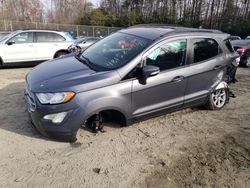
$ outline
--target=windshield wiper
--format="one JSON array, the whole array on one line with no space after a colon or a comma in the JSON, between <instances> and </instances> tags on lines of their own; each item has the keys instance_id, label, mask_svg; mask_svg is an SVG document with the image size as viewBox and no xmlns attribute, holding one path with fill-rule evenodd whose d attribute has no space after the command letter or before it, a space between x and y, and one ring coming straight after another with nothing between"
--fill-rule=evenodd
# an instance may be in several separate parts
<instances>
[{"instance_id":1,"label":"windshield wiper","mask_svg":"<svg viewBox=\"0 0 250 188\"><path fill-rule=\"evenodd\" d=\"M96 71L99 71L94 67L93 66L94 64L90 62L91 61L87 58L83 56L79 56L82 54L80 53L76 55L75 54L75 58L81 62L85 64L90 68Z\"/></svg>"}]
</instances>

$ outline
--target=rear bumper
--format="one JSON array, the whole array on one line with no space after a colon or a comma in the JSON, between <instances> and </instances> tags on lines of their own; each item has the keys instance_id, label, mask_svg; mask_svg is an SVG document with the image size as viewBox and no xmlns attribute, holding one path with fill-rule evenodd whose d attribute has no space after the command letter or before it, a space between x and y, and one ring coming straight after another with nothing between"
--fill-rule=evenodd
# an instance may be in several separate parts
<instances>
[{"instance_id":1,"label":"rear bumper","mask_svg":"<svg viewBox=\"0 0 250 188\"><path fill-rule=\"evenodd\" d=\"M57 105L43 105L39 104L39 102L34 96L33 100L35 101L31 101L30 96L25 91L24 98L25 102L28 113L31 120L31 121L38 132L40 132L43 136L47 137L61 141L69 142L73 142L77 140L76 135L77 131L81 125L82 118L81 115L80 108L77 104L76 106L74 101L70 101L69 103ZM59 113L61 112L67 112L67 114L63 121L59 124L54 124L51 120L47 120L43 119L44 116L50 114Z\"/></svg>"}]
</instances>

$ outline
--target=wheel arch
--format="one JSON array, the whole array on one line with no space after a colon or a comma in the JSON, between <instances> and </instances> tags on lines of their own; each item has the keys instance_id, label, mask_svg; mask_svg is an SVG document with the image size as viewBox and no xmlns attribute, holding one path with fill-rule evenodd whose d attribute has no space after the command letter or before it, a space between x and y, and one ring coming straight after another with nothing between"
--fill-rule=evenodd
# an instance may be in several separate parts
<instances>
[{"instance_id":1,"label":"wheel arch","mask_svg":"<svg viewBox=\"0 0 250 188\"><path fill-rule=\"evenodd\" d=\"M105 116L109 115L108 116L109 119L112 115L116 116L114 117L119 119L112 119L115 121L119 123L124 126L129 125L131 123L128 116L126 112L119 108L113 106L111 107L105 107L97 109L96 109L93 111L89 113L85 117L83 121L84 122L85 122L91 117L96 114L100 113L105 115Z\"/></svg>"},{"instance_id":2,"label":"wheel arch","mask_svg":"<svg viewBox=\"0 0 250 188\"><path fill-rule=\"evenodd\" d=\"M222 89L225 88L225 89L229 88L228 84L224 81L221 81L215 88L214 90Z\"/></svg>"},{"instance_id":3,"label":"wheel arch","mask_svg":"<svg viewBox=\"0 0 250 188\"><path fill-rule=\"evenodd\" d=\"M70 51L66 49L61 49L57 51L56 51L53 57L53 59L55 59L58 53L62 52L68 54L70 53Z\"/></svg>"}]
</instances>

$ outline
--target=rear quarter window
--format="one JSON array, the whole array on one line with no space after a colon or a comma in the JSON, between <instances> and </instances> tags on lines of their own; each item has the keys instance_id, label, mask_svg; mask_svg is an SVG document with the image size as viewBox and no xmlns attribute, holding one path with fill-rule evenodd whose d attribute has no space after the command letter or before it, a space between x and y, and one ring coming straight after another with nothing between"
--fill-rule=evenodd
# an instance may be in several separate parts
<instances>
[{"instance_id":1,"label":"rear quarter window","mask_svg":"<svg viewBox=\"0 0 250 188\"><path fill-rule=\"evenodd\" d=\"M215 57L222 53L222 51L219 45L214 39L206 38L201 38L197 39L193 39L193 43L194 51L193 49L194 55L194 59L193 63L196 63L204 61Z\"/></svg>"},{"instance_id":2,"label":"rear quarter window","mask_svg":"<svg viewBox=\"0 0 250 188\"><path fill-rule=\"evenodd\" d=\"M229 39L228 39L224 41L224 43L227 48L230 52L234 52L234 50L231 43Z\"/></svg>"}]
</instances>

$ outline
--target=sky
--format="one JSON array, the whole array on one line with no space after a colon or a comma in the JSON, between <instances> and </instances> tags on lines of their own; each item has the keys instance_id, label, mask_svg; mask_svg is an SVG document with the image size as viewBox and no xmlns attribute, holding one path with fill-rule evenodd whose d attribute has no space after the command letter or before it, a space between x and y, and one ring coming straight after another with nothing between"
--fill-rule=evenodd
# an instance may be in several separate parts
<instances>
[{"instance_id":1,"label":"sky","mask_svg":"<svg viewBox=\"0 0 250 188\"><path fill-rule=\"evenodd\" d=\"M89 2L93 3L95 6L98 6L101 0L89 0Z\"/></svg>"},{"instance_id":2,"label":"sky","mask_svg":"<svg viewBox=\"0 0 250 188\"><path fill-rule=\"evenodd\" d=\"M94 4L96 8L98 6L101 0L87 0L90 2ZM42 0L42 1L46 7L47 8L51 7L50 6L50 2L52 1L48 0Z\"/></svg>"}]
</instances>

